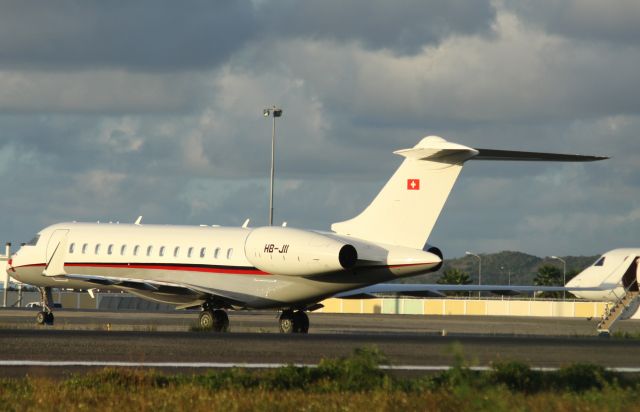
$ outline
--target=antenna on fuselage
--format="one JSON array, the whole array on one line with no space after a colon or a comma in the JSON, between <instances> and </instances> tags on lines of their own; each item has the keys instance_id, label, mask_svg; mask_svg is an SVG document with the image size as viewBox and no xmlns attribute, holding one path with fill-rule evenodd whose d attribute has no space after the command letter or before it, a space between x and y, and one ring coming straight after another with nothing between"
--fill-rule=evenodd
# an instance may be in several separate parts
<instances>
[{"instance_id":1,"label":"antenna on fuselage","mask_svg":"<svg viewBox=\"0 0 640 412\"><path fill-rule=\"evenodd\" d=\"M137 219L134 224L137 225L141 225L141 222L143 217L141 214Z\"/></svg>"},{"instance_id":2,"label":"antenna on fuselage","mask_svg":"<svg viewBox=\"0 0 640 412\"><path fill-rule=\"evenodd\" d=\"M244 229L248 228L249 222L250 222L250 218L247 218L244 223L243 222L242 228L246 228Z\"/></svg>"}]
</instances>

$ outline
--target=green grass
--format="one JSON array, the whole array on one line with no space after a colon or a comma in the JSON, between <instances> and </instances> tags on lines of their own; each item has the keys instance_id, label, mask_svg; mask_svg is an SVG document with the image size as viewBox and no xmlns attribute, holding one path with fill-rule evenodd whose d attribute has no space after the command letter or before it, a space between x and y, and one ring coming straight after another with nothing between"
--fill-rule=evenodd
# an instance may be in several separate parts
<instances>
[{"instance_id":1,"label":"green grass","mask_svg":"<svg viewBox=\"0 0 640 412\"><path fill-rule=\"evenodd\" d=\"M109 368L83 374L76 374L60 379L46 379L33 377L0 379L0 410L15 411L66 411L95 410L120 411L127 410L180 411L309 410L360 410L371 411L394 410L481 410L500 411L523 410L637 410L640 377L618 374L592 364L574 364L553 372L535 371L525 364L516 362L497 363L487 372L472 371L459 356L454 367L447 371L414 378L401 378L380 370L379 365L388 363L385 356L375 349L358 349L348 358L322 360L317 368L287 367L276 369L253 371L243 369L215 370L199 374L167 374L145 369L119 369Z\"/></svg>"},{"instance_id":2,"label":"green grass","mask_svg":"<svg viewBox=\"0 0 640 412\"><path fill-rule=\"evenodd\" d=\"M611 334L612 339L613 338L618 339L631 339L636 340L640 339L640 332L619 331L616 331Z\"/></svg>"}]
</instances>

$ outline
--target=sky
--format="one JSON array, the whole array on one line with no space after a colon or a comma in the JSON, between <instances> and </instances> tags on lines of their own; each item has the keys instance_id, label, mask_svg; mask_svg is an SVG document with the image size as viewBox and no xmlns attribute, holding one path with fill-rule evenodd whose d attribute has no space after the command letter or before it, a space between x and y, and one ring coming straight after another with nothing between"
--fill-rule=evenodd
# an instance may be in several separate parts
<instances>
[{"instance_id":1,"label":"sky","mask_svg":"<svg viewBox=\"0 0 640 412\"><path fill-rule=\"evenodd\" d=\"M43 227L61 221L133 222L141 214L144 223L240 225L249 217L253 227L267 224L271 126L261 110L275 104L285 111L277 123L275 223L326 231L332 223L354 217L371 201L402 160L391 151L414 146L423 136L436 135L471 147L611 156L610 160L586 164L491 162L467 163L429 240L448 256L515 250L540 256L593 255L618 247L639 247L640 218L640 3L636 0L392 0L233 0L205 1L139 0L135 1L7 0L0 2L0 180L0 240L22 243Z\"/></svg>"}]
</instances>

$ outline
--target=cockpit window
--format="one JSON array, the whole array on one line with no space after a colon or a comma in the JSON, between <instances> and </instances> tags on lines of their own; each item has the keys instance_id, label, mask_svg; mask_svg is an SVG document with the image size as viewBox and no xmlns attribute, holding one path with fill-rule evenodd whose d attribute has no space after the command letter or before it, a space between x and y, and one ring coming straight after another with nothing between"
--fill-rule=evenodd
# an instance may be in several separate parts
<instances>
[{"instance_id":1,"label":"cockpit window","mask_svg":"<svg viewBox=\"0 0 640 412\"><path fill-rule=\"evenodd\" d=\"M601 257L599 260L594 263L594 266L602 266L604 265L605 257Z\"/></svg>"},{"instance_id":2,"label":"cockpit window","mask_svg":"<svg viewBox=\"0 0 640 412\"><path fill-rule=\"evenodd\" d=\"M34 246L36 245L40 237L39 233L38 235L37 235L27 243L27 245Z\"/></svg>"}]
</instances>

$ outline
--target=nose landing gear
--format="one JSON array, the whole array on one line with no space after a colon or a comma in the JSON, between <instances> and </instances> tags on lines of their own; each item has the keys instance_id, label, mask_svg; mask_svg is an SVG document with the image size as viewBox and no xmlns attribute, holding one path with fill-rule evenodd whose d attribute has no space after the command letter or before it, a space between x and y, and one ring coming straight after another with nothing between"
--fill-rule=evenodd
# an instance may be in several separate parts
<instances>
[{"instance_id":1,"label":"nose landing gear","mask_svg":"<svg viewBox=\"0 0 640 412\"><path fill-rule=\"evenodd\" d=\"M36 320L37 324L42 325L53 325L54 321L54 316L52 312L50 312L40 311L36 316Z\"/></svg>"},{"instance_id":2,"label":"nose landing gear","mask_svg":"<svg viewBox=\"0 0 640 412\"><path fill-rule=\"evenodd\" d=\"M54 315L52 309L53 305L52 288L50 287L39 287L40 297L40 306L44 309L36 314L36 321L38 325L54 325Z\"/></svg>"}]
</instances>

